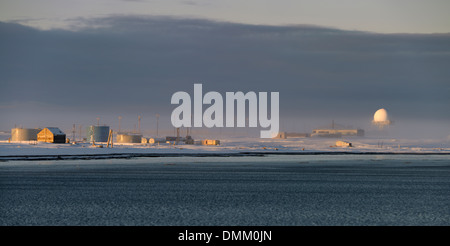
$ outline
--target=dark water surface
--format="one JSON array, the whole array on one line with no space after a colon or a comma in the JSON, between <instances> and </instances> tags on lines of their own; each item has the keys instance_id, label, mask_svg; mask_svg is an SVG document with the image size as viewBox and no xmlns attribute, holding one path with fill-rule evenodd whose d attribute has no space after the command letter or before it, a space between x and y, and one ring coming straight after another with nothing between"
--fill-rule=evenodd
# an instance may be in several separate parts
<instances>
[{"instance_id":1,"label":"dark water surface","mask_svg":"<svg viewBox=\"0 0 450 246\"><path fill-rule=\"evenodd\" d=\"M0 225L447 225L450 225L450 156L413 156L361 155L357 156L278 156L256 157L210 157L198 158L192 157L140 158L125 160L21 161L0 162Z\"/></svg>"}]
</instances>

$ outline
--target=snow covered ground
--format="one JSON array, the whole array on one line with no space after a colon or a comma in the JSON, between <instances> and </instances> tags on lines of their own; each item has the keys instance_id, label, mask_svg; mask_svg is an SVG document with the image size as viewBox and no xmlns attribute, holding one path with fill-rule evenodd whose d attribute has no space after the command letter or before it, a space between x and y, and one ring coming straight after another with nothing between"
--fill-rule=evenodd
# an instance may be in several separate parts
<instances>
[{"instance_id":1,"label":"snow covered ground","mask_svg":"<svg viewBox=\"0 0 450 246\"><path fill-rule=\"evenodd\" d=\"M32 141L28 142L16 142L0 141L0 160L9 160L13 157L42 156L71 156L100 155L139 154L176 154L228 154L251 153L297 153L301 154L314 153L394 153L403 154L407 153L422 154L431 154L435 153L444 154L450 154L450 141L444 140L421 140L401 139L379 138L356 138L339 139L323 138L299 138L277 139L243 138L236 138L220 139L222 145L216 146L188 145L184 144L175 145L169 144L114 144L114 148L106 148L106 144L103 144L103 148L94 147L87 143L65 144L55 144ZM353 147L336 147L336 140L343 140L352 143Z\"/></svg>"}]
</instances>

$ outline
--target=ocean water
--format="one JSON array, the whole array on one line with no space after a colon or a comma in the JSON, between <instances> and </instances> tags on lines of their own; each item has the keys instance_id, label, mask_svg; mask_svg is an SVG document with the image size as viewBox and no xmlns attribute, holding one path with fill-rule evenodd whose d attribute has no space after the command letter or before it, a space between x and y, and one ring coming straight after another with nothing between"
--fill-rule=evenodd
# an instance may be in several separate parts
<instances>
[{"instance_id":1,"label":"ocean water","mask_svg":"<svg viewBox=\"0 0 450 246\"><path fill-rule=\"evenodd\" d=\"M290 156L277 155L261 157L171 157L95 160L35 161L16 161L0 162L0 225L215 225L229 226L302 225L450 225L450 155L312 155Z\"/></svg>"}]
</instances>

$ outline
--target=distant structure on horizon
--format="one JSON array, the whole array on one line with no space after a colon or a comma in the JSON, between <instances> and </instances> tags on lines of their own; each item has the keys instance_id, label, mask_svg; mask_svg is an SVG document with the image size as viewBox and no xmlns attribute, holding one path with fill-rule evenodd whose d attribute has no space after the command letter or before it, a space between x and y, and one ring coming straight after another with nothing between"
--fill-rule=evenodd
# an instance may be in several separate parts
<instances>
[{"instance_id":1,"label":"distant structure on horizon","mask_svg":"<svg viewBox=\"0 0 450 246\"><path fill-rule=\"evenodd\" d=\"M365 133L363 129L355 128L357 129L350 129L334 123L334 120L331 125L331 127L328 127L313 129L311 136L312 137L319 137L338 138L344 136L364 136Z\"/></svg>"},{"instance_id":2,"label":"distant structure on horizon","mask_svg":"<svg viewBox=\"0 0 450 246\"><path fill-rule=\"evenodd\" d=\"M386 109L382 108L380 109L379 109L375 112L374 117L372 123L373 125L377 126L381 129L392 124L393 123L390 119L389 121L389 116Z\"/></svg>"},{"instance_id":3,"label":"distant structure on horizon","mask_svg":"<svg viewBox=\"0 0 450 246\"><path fill-rule=\"evenodd\" d=\"M272 139L278 139L295 138L306 138L311 136L311 134L307 133L288 132L287 132L280 132Z\"/></svg>"}]
</instances>

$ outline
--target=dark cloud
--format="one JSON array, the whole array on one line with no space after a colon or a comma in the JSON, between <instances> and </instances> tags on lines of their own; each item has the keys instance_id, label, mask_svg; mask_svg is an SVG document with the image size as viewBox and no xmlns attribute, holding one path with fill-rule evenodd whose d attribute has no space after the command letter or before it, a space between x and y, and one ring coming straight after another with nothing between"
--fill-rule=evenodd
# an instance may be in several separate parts
<instances>
[{"instance_id":1,"label":"dark cloud","mask_svg":"<svg viewBox=\"0 0 450 246\"><path fill-rule=\"evenodd\" d=\"M398 116L407 119L419 117L450 121L450 34L382 34L340 30L314 26L268 26L248 25L204 20L161 17L141 17L117 16L108 18L79 20L83 25L75 31L59 30L42 31L12 23L0 23L0 79L1 83L0 100L1 105L7 105L19 101L40 102L82 112L100 111L118 115L124 110L128 112L164 112L171 114L170 96L177 90L192 92L194 83L204 83L204 91L280 91L282 115L332 118L347 117L360 118L371 117L372 112L381 107L386 107Z\"/></svg>"}]
</instances>

